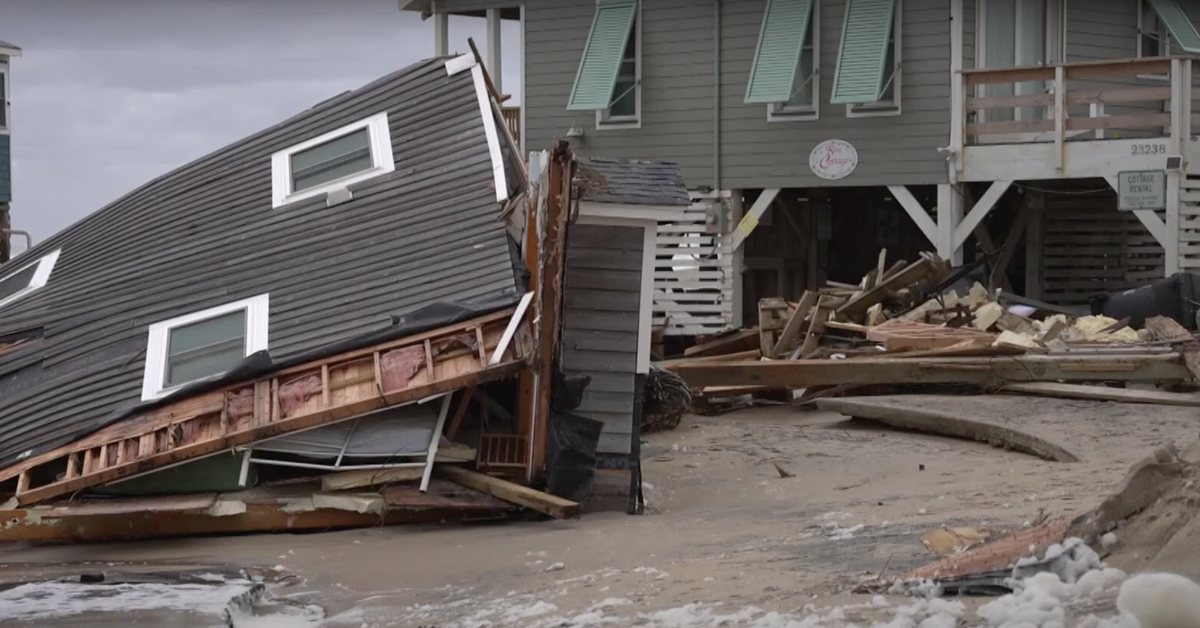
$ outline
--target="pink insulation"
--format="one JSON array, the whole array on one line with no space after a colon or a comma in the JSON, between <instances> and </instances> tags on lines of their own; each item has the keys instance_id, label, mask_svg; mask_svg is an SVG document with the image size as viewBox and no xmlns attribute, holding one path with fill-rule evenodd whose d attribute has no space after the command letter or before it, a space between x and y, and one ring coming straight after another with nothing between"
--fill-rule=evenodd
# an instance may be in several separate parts
<instances>
[{"instance_id":1,"label":"pink insulation","mask_svg":"<svg viewBox=\"0 0 1200 628\"><path fill-rule=\"evenodd\" d=\"M239 390L226 393L225 408L227 416L231 419L242 416L248 415L253 413L254 399L254 387L248 387Z\"/></svg>"},{"instance_id":2,"label":"pink insulation","mask_svg":"<svg viewBox=\"0 0 1200 628\"><path fill-rule=\"evenodd\" d=\"M381 355L380 362L382 373L382 382L385 391L403 390L425 361L425 354L423 345L413 345L388 352Z\"/></svg>"},{"instance_id":3,"label":"pink insulation","mask_svg":"<svg viewBox=\"0 0 1200 628\"><path fill-rule=\"evenodd\" d=\"M279 389L279 400L282 411L284 417L292 416L294 412L303 406L305 402L313 396L320 393L322 386L320 377L314 373L282 384Z\"/></svg>"}]
</instances>

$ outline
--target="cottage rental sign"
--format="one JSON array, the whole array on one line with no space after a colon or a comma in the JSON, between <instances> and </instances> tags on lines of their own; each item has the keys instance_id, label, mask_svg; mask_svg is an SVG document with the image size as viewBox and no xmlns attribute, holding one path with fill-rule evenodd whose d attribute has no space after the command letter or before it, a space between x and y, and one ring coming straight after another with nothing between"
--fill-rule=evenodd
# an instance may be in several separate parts
<instances>
[{"instance_id":1,"label":"cottage rental sign","mask_svg":"<svg viewBox=\"0 0 1200 628\"><path fill-rule=\"evenodd\" d=\"M1122 211L1143 210L1159 210L1166 209L1166 172L1161 170L1151 171L1124 171L1118 173L1118 209Z\"/></svg>"},{"instance_id":2,"label":"cottage rental sign","mask_svg":"<svg viewBox=\"0 0 1200 628\"><path fill-rule=\"evenodd\" d=\"M858 154L853 145L837 138L820 142L812 151L810 155L810 167L814 174L826 180L839 180L849 175L857 168Z\"/></svg>"}]
</instances>

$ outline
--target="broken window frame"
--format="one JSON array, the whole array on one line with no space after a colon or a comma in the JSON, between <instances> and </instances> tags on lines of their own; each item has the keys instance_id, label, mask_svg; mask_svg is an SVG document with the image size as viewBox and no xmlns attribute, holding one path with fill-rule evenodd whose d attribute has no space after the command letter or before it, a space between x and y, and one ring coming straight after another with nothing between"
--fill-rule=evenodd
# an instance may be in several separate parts
<instances>
[{"instance_id":1,"label":"broken window frame","mask_svg":"<svg viewBox=\"0 0 1200 628\"><path fill-rule=\"evenodd\" d=\"M224 372L168 386L166 382L168 370L168 356L171 334L173 330L218 318L243 310L245 314L243 357L268 348L269 319L269 294L263 294L217 306L149 325L142 394L142 400L147 401L164 397L187 385L220 377Z\"/></svg>"},{"instance_id":2,"label":"broken window frame","mask_svg":"<svg viewBox=\"0 0 1200 628\"><path fill-rule=\"evenodd\" d=\"M387 112L381 112L275 153L272 158L273 208L278 208L302 200L325 195L329 192L394 171L395 166ZM359 132L367 128L372 164L370 168L350 174L307 188L296 190L294 186L293 157L298 154Z\"/></svg>"},{"instance_id":3,"label":"broken window frame","mask_svg":"<svg viewBox=\"0 0 1200 628\"><path fill-rule=\"evenodd\" d=\"M6 296L0 296L0 309L24 297L30 293L45 286L48 282L62 249L57 249L35 260L24 263L19 258L11 262L13 270L0 269L0 283L37 265L37 267L26 286Z\"/></svg>"}]
</instances>

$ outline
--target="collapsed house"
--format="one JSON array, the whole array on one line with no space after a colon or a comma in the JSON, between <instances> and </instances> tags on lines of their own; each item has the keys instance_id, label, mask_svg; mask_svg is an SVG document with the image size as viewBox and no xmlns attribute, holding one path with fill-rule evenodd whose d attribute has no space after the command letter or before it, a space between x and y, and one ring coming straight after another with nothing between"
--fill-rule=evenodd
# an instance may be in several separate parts
<instances>
[{"instance_id":1,"label":"collapsed house","mask_svg":"<svg viewBox=\"0 0 1200 628\"><path fill-rule=\"evenodd\" d=\"M470 516L498 516L528 507L558 517L578 515L580 503L531 489L547 485L580 501L592 492L598 435L578 441L574 457L563 455L562 439L552 438L564 386L559 357L574 161L564 143L556 148L532 187L487 75L474 55L421 62L333 99L152 181L0 267L0 479L1 540L75 540L268 530L320 529ZM648 363L649 329L639 323L618 348L636 357L620 387L625 440L615 453L636 453L636 377ZM648 323L650 312L640 247L636 267L617 288L637 296L629 316ZM597 393L583 389L571 407L597 412ZM640 242L652 242L652 220L642 215ZM635 464L627 464L629 495L641 480ZM544 228L515 231L514 221Z\"/></svg>"}]
</instances>

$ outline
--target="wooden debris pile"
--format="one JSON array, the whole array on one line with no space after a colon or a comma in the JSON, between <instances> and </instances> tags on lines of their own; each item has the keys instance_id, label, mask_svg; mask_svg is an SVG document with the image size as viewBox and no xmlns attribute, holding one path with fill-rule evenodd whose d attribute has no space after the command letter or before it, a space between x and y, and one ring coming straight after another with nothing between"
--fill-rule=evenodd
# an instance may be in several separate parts
<instances>
[{"instance_id":1,"label":"wooden debris pile","mask_svg":"<svg viewBox=\"0 0 1200 628\"><path fill-rule=\"evenodd\" d=\"M888 265L883 251L876 266L856 285L831 282L821 289L806 291L796 303L777 298L762 299L759 305L759 326L710 339L689 349L682 358L661 363L661 367L673 370L704 396L796 390L794 398L806 401L866 387L928 385L964 385L995 390L1014 382L1147 382L1164 385L1200 378L1200 347L1176 321L1160 318L1150 319L1143 330L1132 329L1126 321L1014 304L1002 293L962 279L965 273L953 273L948 262L928 253L912 264L901 261Z\"/></svg>"}]
</instances>

